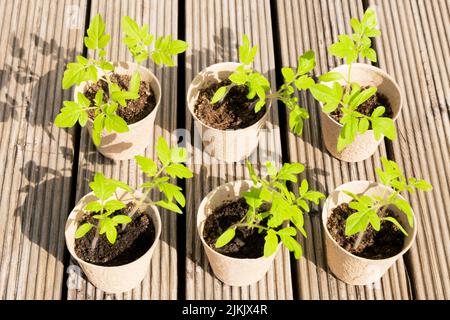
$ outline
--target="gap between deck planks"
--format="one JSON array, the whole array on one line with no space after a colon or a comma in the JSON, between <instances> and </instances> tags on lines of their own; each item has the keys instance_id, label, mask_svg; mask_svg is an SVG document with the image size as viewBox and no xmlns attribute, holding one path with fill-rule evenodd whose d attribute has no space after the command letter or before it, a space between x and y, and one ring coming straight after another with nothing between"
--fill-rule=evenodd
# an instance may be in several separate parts
<instances>
[{"instance_id":1,"label":"gap between deck planks","mask_svg":"<svg viewBox=\"0 0 450 320\"><path fill-rule=\"evenodd\" d=\"M197 209L203 197L214 188L224 183L249 177L243 163L227 164L209 163L210 158L206 154L202 154L193 143L195 138L192 116L187 111L186 126L191 133L189 148L194 157L190 167L195 173L194 180L187 181L186 274L186 299L292 299L291 273L289 255L286 249L282 250L276 259L274 265L263 279L257 283L246 287L232 287L225 285L215 278L209 265L196 230L196 219ZM238 49L243 33L248 34L253 44L259 45L259 52L255 61L255 68L263 72L270 80L273 88L275 84L275 75L274 52L271 25L271 8L268 0L260 1L211 1L189 0L186 4L186 40L190 45L186 59L186 90L195 75L210 64L226 61L238 61ZM258 149L251 160L257 160L259 164L269 160L274 161L279 168L281 164L281 152L277 106L273 105L267 125L270 130L261 135Z\"/></svg>"},{"instance_id":2,"label":"gap between deck planks","mask_svg":"<svg viewBox=\"0 0 450 320\"><path fill-rule=\"evenodd\" d=\"M450 202L450 125L449 121L450 111L450 84L449 80L450 64L448 58L450 54L449 44L450 36L450 2L446 0L429 1L417 0L386 1L370 0L370 4L377 10L382 34L376 41L380 67L384 69L398 81L405 101L401 115L397 122L398 139L391 144L394 158L405 172L407 178L416 177L425 179L433 185L434 190L428 193L418 192L408 197L418 219L419 227L415 245L406 255L407 267L411 274L413 292L416 299L450 299L450 213L446 207Z\"/></svg>"},{"instance_id":3,"label":"gap between deck planks","mask_svg":"<svg viewBox=\"0 0 450 320\"><path fill-rule=\"evenodd\" d=\"M177 271L177 215L159 208L162 222L162 231L160 240L151 260L149 272L139 287L129 292L115 295L105 293L91 285L84 277L79 276L73 266L69 266L69 282L76 287L68 289L68 299L177 299L178 278ZM118 1L106 1L96 0L91 2L91 17L100 12L105 20L107 33L111 34L111 41L107 48L108 58L114 61L131 61L132 59L121 40L122 36L120 25L122 16L127 15L136 20L138 24L149 23L150 31L157 36L171 34L177 38L177 26L178 2L174 0L159 1L155 0L131 1L122 0ZM88 183L93 177L96 172L102 172L108 177L121 180L135 187L143 182L143 175L137 168L134 160L115 162L100 155L96 150L86 130L82 129L79 167L77 187L77 200L89 192ZM145 156L154 158L154 142L161 136L171 140L172 144L176 143L173 131L176 129L177 115L177 68L158 67L148 61L143 64L154 72L161 83L161 103L155 124L155 130L148 135L152 142L145 152Z\"/></svg>"},{"instance_id":4,"label":"gap between deck planks","mask_svg":"<svg viewBox=\"0 0 450 320\"><path fill-rule=\"evenodd\" d=\"M61 89L61 77L67 61L71 61L82 51L82 34L77 30L78 22L84 22L86 0L55 2L40 0L36 1L0 1L1 18L0 52L0 123L1 138L0 155L0 175L1 179L0 206L0 299L60 299L62 291L64 240L64 224L69 208L72 181L71 172L73 160L74 130L60 130L53 125L53 119L59 111L62 101L70 98L70 93Z\"/></svg>"},{"instance_id":5,"label":"gap between deck planks","mask_svg":"<svg viewBox=\"0 0 450 320\"><path fill-rule=\"evenodd\" d=\"M364 10L362 1L353 0L337 1L314 1L284 0L271 2L276 5L281 62L282 66L295 66L299 55L311 49L316 52L317 65L315 71L317 75L326 72L341 63L330 56L327 51L327 46L336 41L338 34L351 31L349 23L351 17L361 16ZM350 286L336 279L329 271L326 262L324 242L321 223L321 215L322 205L305 219L306 229L310 236L307 240L301 238L304 248L304 258L296 262L297 285L296 283L298 299L411 299L408 279L403 261L399 260L380 281L368 286ZM385 147L383 143L378 152L368 160L354 164L342 162L330 156L323 144L321 136L319 114L320 107L309 94L301 93L299 97L301 105L308 108L311 118L306 121L303 135L299 138L289 132L287 136L289 161L302 162L307 168L305 175L312 187L328 194L341 184L353 180L375 180L374 168L380 166L380 156L386 155Z\"/></svg>"}]
</instances>

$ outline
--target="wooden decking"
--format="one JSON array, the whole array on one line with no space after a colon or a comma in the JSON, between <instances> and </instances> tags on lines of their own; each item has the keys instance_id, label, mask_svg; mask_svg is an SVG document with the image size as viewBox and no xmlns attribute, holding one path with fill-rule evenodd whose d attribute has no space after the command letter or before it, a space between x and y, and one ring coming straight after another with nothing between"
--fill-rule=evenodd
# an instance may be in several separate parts
<instances>
[{"instance_id":1,"label":"wooden decking","mask_svg":"<svg viewBox=\"0 0 450 320\"><path fill-rule=\"evenodd\" d=\"M450 202L450 82L450 1L403 0L397 1L375 0L286 0L280 1L258 0L142 0L138 1L68 0L55 2L46 0L0 1L0 165L0 299L400 299L450 299L450 216L447 207ZM383 143L375 155L364 162L349 164L336 160L326 151L321 138L318 106L308 93L299 95L301 104L308 108L311 115L300 138L288 132L286 112L275 105L271 112L268 126L252 159L257 164L270 159L278 164L296 161L306 165L305 175L315 189L328 193L341 183L358 179L375 179L374 168L380 165L380 156L386 156L397 161L408 176L421 177L431 182L435 189L429 194L418 193L409 197L419 221L419 231L415 245L380 281L369 286L348 286L337 279L328 271L318 207L306 219L306 227L310 237L303 241L304 257L297 262L285 249L276 259L274 265L262 281L247 287L230 287L222 284L212 273L195 229L196 211L204 195L221 183L247 177L243 163L218 164L194 147L193 121L186 107L186 91L192 79L200 70L216 62L237 60L239 40L246 33L260 49L254 66L267 75L273 87L281 81L280 66L295 65L298 54L310 49L317 51L316 75L341 63L327 54L326 46L335 41L338 34L350 30L349 18L361 14L370 5L377 9L382 36L375 41L379 67L385 70L398 81L406 102L397 124L398 140ZM142 180L134 160L117 162L102 157L95 149L85 129L58 130L52 123L63 102L71 98L73 92L61 90L61 82L65 65L79 54L86 54L82 41L87 23L97 13L102 13L112 40L107 48L110 60L131 60L129 54L121 43L120 19L124 14L150 26L151 31L159 35L170 34L186 40L190 46L185 55L179 56L177 68L160 68L150 63L146 64L159 78L163 89L162 104L152 136L154 140L162 135L173 143L183 142L193 156L189 165L196 175L184 184L187 203L184 216L162 211L163 227L161 240L152 260L149 273L139 288L120 295L107 295L91 285L71 260L64 243L64 222L72 207L88 190L88 183L97 171L137 186ZM146 152L147 157L154 154L151 146Z\"/></svg>"}]
</instances>

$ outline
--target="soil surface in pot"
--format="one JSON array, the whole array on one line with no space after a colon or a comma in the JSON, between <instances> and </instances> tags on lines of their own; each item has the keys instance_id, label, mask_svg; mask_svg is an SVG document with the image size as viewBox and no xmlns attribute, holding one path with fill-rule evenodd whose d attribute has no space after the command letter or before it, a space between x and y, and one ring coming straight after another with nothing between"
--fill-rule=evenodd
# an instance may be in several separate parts
<instances>
[{"instance_id":1,"label":"soil surface in pot","mask_svg":"<svg viewBox=\"0 0 450 320\"><path fill-rule=\"evenodd\" d=\"M224 246L220 248L216 248L215 245L216 241L222 233L226 231L230 226L240 221L248 211L249 207L244 198L240 198L234 201L227 202L216 208L213 211L207 218L204 225L203 236L207 244L216 251L224 255L236 258L258 258L264 256L265 233L259 234L256 228L251 229L247 228L237 228L234 239ZM263 210L268 210L271 208L266 206Z\"/></svg>"},{"instance_id":2,"label":"soil surface in pot","mask_svg":"<svg viewBox=\"0 0 450 320\"><path fill-rule=\"evenodd\" d=\"M404 239L403 233L393 224L387 221L382 221L380 230L377 233L370 224L366 231L361 242L357 248L353 248L359 234L348 237L345 234L345 222L348 216L357 211L349 207L348 203L343 203L332 210L332 214L328 217L327 228L331 235L339 245L352 254L365 258L372 259L385 259L396 255L403 249ZM393 212L389 209L385 211L384 216L388 216L397 218Z\"/></svg>"},{"instance_id":3,"label":"soil surface in pot","mask_svg":"<svg viewBox=\"0 0 450 320\"><path fill-rule=\"evenodd\" d=\"M216 91L223 86L228 85L232 82L226 78L226 80L212 84L208 87L200 90L199 95L194 107L194 112L198 119L207 125L216 129L224 130L231 129L235 130L245 128L251 126L263 117L266 111L266 105L256 114L254 110L254 104L257 99L247 100L248 88L244 85L232 87L225 97L219 102L213 105L210 102Z\"/></svg>"},{"instance_id":4,"label":"soil surface in pot","mask_svg":"<svg viewBox=\"0 0 450 320\"><path fill-rule=\"evenodd\" d=\"M116 242L112 245L107 239L105 234L100 236L94 250L91 245L96 233L95 227L93 228L83 237L75 240L75 251L78 257L87 262L103 266L117 266L133 262L146 253L155 241L155 228L152 219L146 214L142 214L138 211L134 214L132 222L128 223L123 231L121 225L117 228L118 232ZM130 202L126 208L114 212L111 217L116 215L129 213L133 209L134 204ZM86 222L95 224L99 221L94 219L90 214L86 214L80 222L80 225Z\"/></svg>"},{"instance_id":5,"label":"soil surface in pot","mask_svg":"<svg viewBox=\"0 0 450 320\"><path fill-rule=\"evenodd\" d=\"M385 113L381 116L391 118L393 117L393 113L391 105L387 97L381 93L377 91L375 94L362 104L358 106L356 111L362 114L367 116L371 116L373 112L377 107L381 106L385 107ZM343 112L339 106L337 109L330 113L330 115L335 121L339 122L343 116ZM370 87L362 87L361 90L368 89ZM346 86L343 86L344 91Z\"/></svg>"},{"instance_id":6,"label":"soil surface in pot","mask_svg":"<svg viewBox=\"0 0 450 320\"><path fill-rule=\"evenodd\" d=\"M148 81L141 81L139 91L139 98L135 100L127 100L127 106L125 107L119 106L116 112L122 118L130 125L143 119L152 112L156 105L156 97ZM94 100L95 96L101 87L104 93L104 101L107 102L108 92L108 84L103 80L99 80L97 83L89 84L85 89L84 95L91 101L91 107L95 107ZM122 90L128 90L131 78L132 76L113 73L110 76L111 82L118 84ZM89 110L88 112L91 119L93 120L95 110Z\"/></svg>"}]
</instances>

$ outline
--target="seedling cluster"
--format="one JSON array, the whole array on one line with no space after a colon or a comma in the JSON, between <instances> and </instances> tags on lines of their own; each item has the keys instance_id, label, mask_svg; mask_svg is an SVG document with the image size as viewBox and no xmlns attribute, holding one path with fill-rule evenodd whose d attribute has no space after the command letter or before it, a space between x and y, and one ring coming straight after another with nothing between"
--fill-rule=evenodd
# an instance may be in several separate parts
<instances>
[{"instance_id":1,"label":"seedling cluster","mask_svg":"<svg viewBox=\"0 0 450 320\"><path fill-rule=\"evenodd\" d=\"M307 180L303 179L298 190L299 196L297 196L287 188L287 182L297 183L297 175L304 171L304 165L297 163L285 163L279 172L271 162L266 162L266 168L269 176L268 179L259 178L255 173L254 169L247 160L247 167L254 185L251 189L243 194L249 209L245 216L237 223L229 227L217 240L215 246L218 248L222 247L229 243L235 236L236 228L255 228L260 232L265 232L264 256L268 257L275 253L280 240L294 255L298 260L302 254L302 248L296 239L297 230L301 232L304 237L308 237L304 227L304 220L303 213L311 211L307 201L317 204L325 197L322 193L316 191L310 190ZM263 211L263 204L270 204L270 209L267 211ZM293 226L286 225L287 222L293 223Z\"/></svg>"},{"instance_id":2,"label":"seedling cluster","mask_svg":"<svg viewBox=\"0 0 450 320\"><path fill-rule=\"evenodd\" d=\"M308 74L315 66L315 56L313 51L309 51L298 58L298 66L296 70L286 67L281 69L284 79L284 84L274 93L270 93L270 83L265 76L251 68L258 49L258 46L251 46L248 36L244 35L242 40L242 44L239 48L239 58L241 65L237 67L236 71L231 74L228 79L232 82L230 85L220 87L215 93L211 100L212 105L220 102L234 86L245 85L248 89L247 99L251 100L257 97L252 105L255 112L259 112L266 104L269 100L279 100L285 104L290 110L290 118L289 122L291 130L300 135L303 130L303 120L310 118L306 109L298 105L298 98L294 96L295 91L294 86L299 90L305 90L311 87L315 82Z\"/></svg>"},{"instance_id":3,"label":"seedling cluster","mask_svg":"<svg viewBox=\"0 0 450 320\"><path fill-rule=\"evenodd\" d=\"M140 185L139 189L143 190L143 197L135 198L136 190L125 183L117 180L107 178L101 173L97 173L92 181L89 185L97 199L88 203L83 209L86 212L93 214L92 217L99 222L95 224L87 222L79 226L75 234L75 238L80 238L84 236L93 228L97 229L96 236L91 244L94 249L99 236L105 234L108 240L112 244L116 243L117 233L117 229L121 224L124 229L126 224L130 223L133 217L136 212L142 212L150 206L156 205L177 213L182 213L181 207L185 207L185 198L180 187L169 182L170 178L191 178L193 174L182 162L187 162L187 152L185 148L176 147L170 148L162 136L157 143L156 148L159 164L149 158L141 156L136 156L135 159L141 170L147 176L148 180ZM132 196L134 205L132 210L126 215L118 215L110 216L115 212L125 208L127 204L117 199L111 199L118 188L125 190ZM166 197L162 200L154 201L150 198L150 194L155 188Z\"/></svg>"},{"instance_id":4,"label":"seedling cluster","mask_svg":"<svg viewBox=\"0 0 450 320\"><path fill-rule=\"evenodd\" d=\"M412 228L414 223L413 211L408 201L399 197L400 192L406 191L412 193L417 189L428 191L432 190L432 186L424 180L413 178L406 179L396 163L382 156L381 160L383 165L384 171L380 168L376 168L376 173L382 184L387 187L385 192L382 196L372 195L363 195L359 196L347 191L343 191L354 199L349 203L349 207L357 211L351 215L346 219L345 236L351 236L358 233L360 234L354 246L357 247L362 239L364 233L370 224L374 230L379 231L381 226L381 221L387 221L392 223L402 232L408 237L408 234L399 222L393 217L389 216L385 216L385 211L392 205L397 207L403 213L407 216L408 223ZM388 196L388 188L390 188L394 191Z\"/></svg>"},{"instance_id":5,"label":"seedling cluster","mask_svg":"<svg viewBox=\"0 0 450 320\"><path fill-rule=\"evenodd\" d=\"M97 91L93 103L80 91L77 95L75 101L63 101L63 107L55 120L55 125L62 128L74 126L77 122L84 128L89 118L89 110L94 113L92 136L93 142L97 147L100 143L102 131L123 133L129 131L128 124L116 112L119 107L126 108L128 100L134 100L138 98L141 79L139 70L135 71L132 75L128 90L122 90L117 83L112 82L110 75L114 72L114 64L106 59L107 53L105 49L110 40L110 35L105 33L106 27L101 15L97 14L92 20L87 31L87 35L84 39L85 46L89 49L94 51L94 55L99 58L87 58L79 55L76 62L69 63L64 73L62 84L63 89L68 89L74 85L79 85L84 82L93 83L104 81L108 87L106 93L101 88ZM160 37L155 41L153 50L148 48L153 42L154 36L148 33L149 27L147 23L141 28L130 18L126 16L122 18L122 25L125 35L123 39L134 59L139 65L150 56L155 63L171 66L175 65L172 57L185 51L187 47L186 42L179 40L173 40L171 36Z\"/></svg>"},{"instance_id":6,"label":"seedling cluster","mask_svg":"<svg viewBox=\"0 0 450 320\"><path fill-rule=\"evenodd\" d=\"M385 136L391 140L396 140L396 132L393 119L387 117L383 117L385 110L385 106L379 106L374 110L370 116L358 112L357 108L378 92L376 87L371 87L363 90L358 83L351 82L351 77L352 65L359 57L368 59L373 62L377 61L376 51L371 48L371 38L381 35L379 28L377 30L377 20L375 11L368 9L365 13L361 21L355 18L351 18L351 25L354 31L353 35L339 35L339 40L330 46L329 53L337 57L345 59L348 66L348 73L346 77L337 72L329 72L319 76L319 80L326 83L317 83L309 87L311 93L315 99L323 103L322 110L326 113L330 113L334 111L338 108L342 111L343 115L339 122L343 125L338 138L337 150L342 151L345 147L353 142L358 134L363 134L371 127L373 129L375 138L378 140ZM345 80L345 85L342 89L341 80Z\"/></svg>"}]
</instances>

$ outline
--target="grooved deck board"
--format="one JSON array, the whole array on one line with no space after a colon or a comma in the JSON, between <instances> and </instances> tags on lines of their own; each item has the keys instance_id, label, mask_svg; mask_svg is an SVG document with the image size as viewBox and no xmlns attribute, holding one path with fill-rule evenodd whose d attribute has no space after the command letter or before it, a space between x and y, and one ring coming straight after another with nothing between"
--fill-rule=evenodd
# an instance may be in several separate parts
<instances>
[{"instance_id":1,"label":"grooved deck board","mask_svg":"<svg viewBox=\"0 0 450 320\"><path fill-rule=\"evenodd\" d=\"M353 0L337 1L315 1L286 0L277 2L278 24L280 38L281 60L283 66L297 66L297 56L312 48L316 53L315 75L324 73L341 63L328 54L326 47L337 40L337 34L351 31L350 18L356 16L361 17L363 12L362 2ZM296 263L298 299L411 299L406 269L401 258L380 281L368 286L351 286L340 281L331 274L326 264L325 242L321 220L321 206L305 219L306 230L310 236L306 239L301 239L304 249L304 258ZM307 168L305 176L310 183L311 187L328 194L341 184L354 180L375 180L374 168L380 166L380 157L387 154L383 143L374 156L362 162L351 164L337 160L328 153L323 143L319 117L320 107L309 93L302 92L299 96L301 105L309 109L310 119L306 121L303 135L299 138L289 132L287 138L288 144L287 148L289 160L305 164Z\"/></svg>"},{"instance_id":2,"label":"grooved deck board","mask_svg":"<svg viewBox=\"0 0 450 320\"><path fill-rule=\"evenodd\" d=\"M0 35L0 163L0 259L0 299L60 299L62 294L64 239L64 223L69 211L68 205L72 189L73 130L59 130L52 123L64 100L71 95L61 89L61 82L65 61L74 59L76 54L82 51L82 35L76 31L79 26L83 27L86 0L60 1L56 3L41 0L36 1L1 1L0 6L0 25L2 31Z\"/></svg>"},{"instance_id":3,"label":"grooved deck board","mask_svg":"<svg viewBox=\"0 0 450 320\"><path fill-rule=\"evenodd\" d=\"M268 76L273 86L275 85L275 69L270 6L269 1L212 1L190 0L186 4L186 40L190 45L186 59L186 92L191 81L201 70L214 63L226 61L238 61L238 48L243 34L248 34L253 44L259 45L259 52L253 66ZM196 216L198 207L204 196L215 187L227 182L249 177L243 163L223 164L208 161L209 157L199 151L200 146L194 146L192 142L188 148L194 153L190 167L195 173L194 179L187 182L186 275L186 299L292 299L291 273L289 255L285 249L278 255L273 266L265 277L256 284L244 287L233 287L222 284L213 274L196 231ZM261 163L270 160L274 161L277 165L281 165L281 153L277 106L273 105L268 122L268 131L261 135L258 149L253 156ZM194 124L190 112L186 110L186 127L191 133L191 141L194 142Z\"/></svg>"},{"instance_id":4,"label":"grooved deck board","mask_svg":"<svg viewBox=\"0 0 450 320\"><path fill-rule=\"evenodd\" d=\"M78 277L75 269L69 265L71 281L80 287L68 290L68 299L177 299L177 246L176 214L160 209L162 224L161 238L151 260L150 271L140 286L131 291L116 295L106 294L92 286L84 277ZM111 34L111 41L107 48L109 59L113 61L132 61L125 45L120 41L123 36L120 25L122 16L127 15L136 20L138 24L149 23L150 32L158 36L170 34L177 38L177 21L178 4L177 0L161 1L154 0L148 1L104 1L99 0L91 2L91 17L98 13L102 14L106 24L107 33ZM89 137L87 130L83 129L81 135L79 168L76 201L89 192L88 182L92 180L95 172L102 172L108 177L121 180L136 188L143 180L143 175L138 169L134 160L115 162L102 156L95 148ZM154 158L153 146L159 137L163 136L175 143L174 136L172 132L176 127L177 101L177 68L160 67L156 66L148 60L142 64L152 70L160 81L162 90L161 95L161 104L156 119L154 132L149 132L149 137L152 141L144 156Z\"/></svg>"},{"instance_id":5,"label":"grooved deck board","mask_svg":"<svg viewBox=\"0 0 450 320\"><path fill-rule=\"evenodd\" d=\"M449 81L450 63L448 59L450 55L449 40L450 2L446 0L430 1L417 1L404 0L395 2L381 1L371 1L378 11L382 36L376 42L380 67L384 69L397 80L401 88L405 101L398 123L399 138L392 143L394 158L404 170L407 177L417 177L427 179L435 189L428 193L419 192L409 197L418 220L419 225L416 243L407 255L407 265L411 272L412 286L415 298L420 299L450 299L450 222L450 215L447 206L450 201L450 157L449 153L450 141L450 85Z\"/></svg>"}]
</instances>

